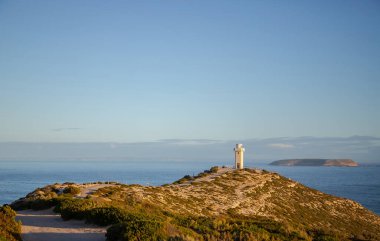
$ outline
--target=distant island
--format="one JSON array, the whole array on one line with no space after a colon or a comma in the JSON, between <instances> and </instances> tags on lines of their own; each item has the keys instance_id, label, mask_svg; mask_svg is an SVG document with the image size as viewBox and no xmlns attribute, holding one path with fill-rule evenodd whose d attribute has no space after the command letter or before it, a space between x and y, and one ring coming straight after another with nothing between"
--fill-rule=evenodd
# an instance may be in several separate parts
<instances>
[{"instance_id":1,"label":"distant island","mask_svg":"<svg viewBox=\"0 0 380 241\"><path fill-rule=\"evenodd\" d=\"M285 160L280 160L270 163L270 165L285 166L331 166L350 167L356 167L360 165L356 162L350 159L283 159Z\"/></svg>"}]
</instances>

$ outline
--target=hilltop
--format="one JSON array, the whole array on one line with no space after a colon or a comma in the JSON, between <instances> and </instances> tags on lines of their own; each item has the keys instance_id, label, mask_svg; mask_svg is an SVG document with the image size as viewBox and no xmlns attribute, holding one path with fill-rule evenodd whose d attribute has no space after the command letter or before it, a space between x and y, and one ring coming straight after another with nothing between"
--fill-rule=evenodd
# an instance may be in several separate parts
<instances>
[{"instance_id":1,"label":"hilltop","mask_svg":"<svg viewBox=\"0 0 380 241\"><path fill-rule=\"evenodd\" d=\"M289 166L338 166L355 167L360 165L356 162L350 159L286 159L284 160L280 160L270 163L270 165Z\"/></svg>"},{"instance_id":2,"label":"hilltop","mask_svg":"<svg viewBox=\"0 0 380 241\"><path fill-rule=\"evenodd\" d=\"M12 204L13 208L18 210L27 208L40 209L55 206L55 210L60 213L63 219L85 219L89 222L101 225L113 225L107 231L107 240L133 240L136 235L142 240L380 240L380 217L354 201L329 195L310 188L275 173L263 170L249 169L238 170L214 167L194 177L186 176L174 183L156 187L152 186L130 185L114 183L75 184L71 183L51 185L38 189Z\"/></svg>"}]
</instances>

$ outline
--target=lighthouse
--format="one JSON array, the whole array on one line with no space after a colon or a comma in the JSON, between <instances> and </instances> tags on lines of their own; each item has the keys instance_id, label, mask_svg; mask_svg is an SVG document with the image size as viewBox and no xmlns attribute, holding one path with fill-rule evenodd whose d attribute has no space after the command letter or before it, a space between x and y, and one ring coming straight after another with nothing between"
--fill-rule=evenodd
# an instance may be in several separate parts
<instances>
[{"instance_id":1,"label":"lighthouse","mask_svg":"<svg viewBox=\"0 0 380 241\"><path fill-rule=\"evenodd\" d=\"M244 149L242 144L236 144L236 147L234 148L235 154L235 169L243 169L244 165L243 166L244 158L244 153L245 149Z\"/></svg>"}]
</instances>

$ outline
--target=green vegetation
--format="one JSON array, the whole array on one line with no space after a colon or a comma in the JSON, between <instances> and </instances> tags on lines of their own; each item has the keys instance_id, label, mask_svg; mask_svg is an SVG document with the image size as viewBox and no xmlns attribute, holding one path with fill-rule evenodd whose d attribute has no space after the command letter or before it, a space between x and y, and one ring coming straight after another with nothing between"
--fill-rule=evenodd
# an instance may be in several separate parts
<instances>
[{"instance_id":1,"label":"green vegetation","mask_svg":"<svg viewBox=\"0 0 380 241\"><path fill-rule=\"evenodd\" d=\"M71 185L63 189L63 193L67 194L76 195L80 193L81 191L82 190L78 187Z\"/></svg>"},{"instance_id":2,"label":"green vegetation","mask_svg":"<svg viewBox=\"0 0 380 241\"><path fill-rule=\"evenodd\" d=\"M308 233L302 230L295 230L285 226L277 222L261 218L253 219L245 217L236 218L226 217L193 217L173 215L166 216L165 222L152 215L148 216L134 215L129 217L127 221L111 226L107 231L107 241L152 240L202 240L207 241L216 240L233 241L240 240L238 241L260 240L264 241L269 240L273 241L288 240L298 241L299 240L322 240L339 241L332 236L327 235L323 233Z\"/></svg>"},{"instance_id":3,"label":"green vegetation","mask_svg":"<svg viewBox=\"0 0 380 241\"><path fill-rule=\"evenodd\" d=\"M306 232L302 229L294 229L277 222L259 217L252 218L239 215L235 212L223 216L209 217L192 216L175 214L171 212L164 211L160 208L148 205L134 204L128 205L117 203L112 203L96 202L92 200L68 197L57 199L51 202L56 202L55 212L60 212L63 220L73 219L77 219L103 226L112 225L107 231L107 241L148 240L223 240L227 241L243 240L334 240L333 237L320 232ZM101 191L105 195L113 190L111 187L106 187L109 192Z\"/></svg>"},{"instance_id":4,"label":"green vegetation","mask_svg":"<svg viewBox=\"0 0 380 241\"><path fill-rule=\"evenodd\" d=\"M39 199L32 201L27 204L26 204L30 209L37 210L42 210L55 206L57 202L56 203L56 198L51 198L53 199ZM26 209L25 207L24 209Z\"/></svg>"},{"instance_id":5,"label":"green vegetation","mask_svg":"<svg viewBox=\"0 0 380 241\"><path fill-rule=\"evenodd\" d=\"M197 175L195 176L186 175L180 179L172 183L175 184L181 184L196 180L197 179L203 177L204 177L211 174L216 173L218 172L219 168L218 166L213 166L215 167L211 167L210 170L205 170Z\"/></svg>"},{"instance_id":6,"label":"green vegetation","mask_svg":"<svg viewBox=\"0 0 380 241\"><path fill-rule=\"evenodd\" d=\"M213 166L215 167L211 167L210 170L211 173L218 173L216 172L220 169L219 168L218 166Z\"/></svg>"},{"instance_id":7,"label":"green vegetation","mask_svg":"<svg viewBox=\"0 0 380 241\"><path fill-rule=\"evenodd\" d=\"M112 225L107 231L107 241L152 240L220 240L232 241L237 240L311 240L311 237L306 232L290 231L281 224L267 219L257 218L223 216L219 217L192 217L170 213L152 207L130 206L124 208L120 205L104 206L109 204L101 203L97 203L91 200L70 198L72 199L62 199L60 203L56 206L55 210L61 213L63 219L85 219L87 222L105 226Z\"/></svg>"},{"instance_id":8,"label":"green vegetation","mask_svg":"<svg viewBox=\"0 0 380 241\"><path fill-rule=\"evenodd\" d=\"M45 198L39 199L32 198L34 199L19 200L14 203L11 204L11 207L16 211L29 209L38 210L42 210L57 206L59 204L63 201L72 198L72 195L68 194L62 194L60 195L49 199Z\"/></svg>"},{"instance_id":9,"label":"green vegetation","mask_svg":"<svg viewBox=\"0 0 380 241\"><path fill-rule=\"evenodd\" d=\"M185 175L185 176L178 180L172 183L175 184L182 184L186 182L194 180L194 177L193 177L189 175Z\"/></svg>"},{"instance_id":10,"label":"green vegetation","mask_svg":"<svg viewBox=\"0 0 380 241\"><path fill-rule=\"evenodd\" d=\"M378 240L380 228L376 223L380 221L377 216L352 201L331 196L306 187L274 173L263 170L246 169L242 170L234 170L226 169L222 171L216 166L195 176L187 175L172 184L155 187L136 185L126 185L114 183L110 186L101 187L83 199L73 196L79 191L72 187L81 187L70 183L63 185L57 184L38 189L13 205L18 209L30 208L39 209L55 206L54 211L59 212L64 220L73 219L80 219L90 223L109 227L106 235L108 241L151 240L183 241L187 240L212 241L233 241L258 240L262 241L299 240L311 241L366 240Z\"/></svg>"},{"instance_id":11,"label":"green vegetation","mask_svg":"<svg viewBox=\"0 0 380 241\"><path fill-rule=\"evenodd\" d=\"M16 215L15 211L10 208L12 207L7 206L4 206L0 207L0 241L21 241L21 235L20 237L21 228L21 224L15 220Z\"/></svg>"},{"instance_id":12,"label":"green vegetation","mask_svg":"<svg viewBox=\"0 0 380 241\"><path fill-rule=\"evenodd\" d=\"M102 226L110 225L111 224L115 224L127 221L129 217L127 212L120 208L110 206L108 207L99 207L88 210L88 211L86 215L86 220L89 222Z\"/></svg>"},{"instance_id":13,"label":"green vegetation","mask_svg":"<svg viewBox=\"0 0 380 241\"><path fill-rule=\"evenodd\" d=\"M54 209L55 213L56 212L62 213L61 214L62 219L66 220L73 219L77 219L81 220L86 218L88 214L89 210L96 207L96 203L94 201L87 199L80 199L68 198L66 199L61 199L57 204Z\"/></svg>"},{"instance_id":14,"label":"green vegetation","mask_svg":"<svg viewBox=\"0 0 380 241\"><path fill-rule=\"evenodd\" d=\"M108 241L137 241L141 240L148 241L153 241L168 240L161 232L162 227L162 223L155 221L147 220L135 219L130 221L117 224L110 227L107 231L106 237Z\"/></svg>"}]
</instances>

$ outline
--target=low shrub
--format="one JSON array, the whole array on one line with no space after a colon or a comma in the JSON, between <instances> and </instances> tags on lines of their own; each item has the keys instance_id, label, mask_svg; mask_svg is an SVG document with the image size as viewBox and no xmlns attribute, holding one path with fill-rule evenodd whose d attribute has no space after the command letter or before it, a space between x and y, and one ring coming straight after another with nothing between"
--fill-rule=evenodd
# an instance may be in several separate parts
<instances>
[{"instance_id":1,"label":"low shrub","mask_svg":"<svg viewBox=\"0 0 380 241\"><path fill-rule=\"evenodd\" d=\"M31 201L30 204L30 208L34 210L41 210L50 208L56 205L57 204L57 200L55 199L37 199L39 200Z\"/></svg>"},{"instance_id":2,"label":"low shrub","mask_svg":"<svg viewBox=\"0 0 380 241\"><path fill-rule=\"evenodd\" d=\"M189 175L185 175L185 176L178 180L173 183L174 184L181 184L194 179L193 177Z\"/></svg>"},{"instance_id":3,"label":"low shrub","mask_svg":"<svg viewBox=\"0 0 380 241\"><path fill-rule=\"evenodd\" d=\"M20 199L10 204L10 205L13 210L19 211L29 209L31 208L31 205L32 201L22 200L24 199Z\"/></svg>"},{"instance_id":4,"label":"low shrub","mask_svg":"<svg viewBox=\"0 0 380 241\"><path fill-rule=\"evenodd\" d=\"M71 185L63 189L63 193L66 194L76 195L80 193L81 193L81 189L78 187Z\"/></svg>"},{"instance_id":5,"label":"low shrub","mask_svg":"<svg viewBox=\"0 0 380 241\"><path fill-rule=\"evenodd\" d=\"M108 228L106 235L108 241L138 241L142 240L147 241L163 241L168 239L163 236L162 230L162 223L152 220L144 220L137 218L136 219L114 225Z\"/></svg>"},{"instance_id":6,"label":"low shrub","mask_svg":"<svg viewBox=\"0 0 380 241\"><path fill-rule=\"evenodd\" d=\"M304 240L308 237L296 232L288 232L283 225L274 221L263 219L250 219L242 217L240 218L233 218L226 216L228 217L209 218L211 217L177 217L176 221L179 226L190 229L202 236L204 240L222 240L226 241L245 240L260 240L264 241L275 240Z\"/></svg>"},{"instance_id":7,"label":"low shrub","mask_svg":"<svg viewBox=\"0 0 380 241\"><path fill-rule=\"evenodd\" d=\"M17 211L29 209L38 210L48 209L57 205L61 202L68 199L72 199L72 195L70 194L64 194L53 198L47 199L26 200L21 199L11 204L11 208Z\"/></svg>"},{"instance_id":8,"label":"low shrub","mask_svg":"<svg viewBox=\"0 0 380 241\"><path fill-rule=\"evenodd\" d=\"M104 226L112 224L120 223L126 220L127 219L126 217L127 215L125 211L119 208L115 207L98 207L87 211L86 217L85 217L87 221L98 225Z\"/></svg>"},{"instance_id":9,"label":"low shrub","mask_svg":"<svg viewBox=\"0 0 380 241\"><path fill-rule=\"evenodd\" d=\"M193 240L218 240L231 241L260 240L264 241L275 240L291 240L295 241L308 240L312 238L303 232L289 231L282 225L274 221L263 219L232 218L228 216L222 217L199 217L179 216L165 213L167 220L155 218L158 216L150 215L132 214L128 213L124 218L125 220L108 228L106 236L108 241L152 240L168 240L172 241ZM324 241L329 239L320 239Z\"/></svg>"},{"instance_id":10,"label":"low shrub","mask_svg":"<svg viewBox=\"0 0 380 241\"><path fill-rule=\"evenodd\" d=\"M309 230L309 236L310 234L313 238L313 241L338 241L341 240L337 237L333 237L335 236L333 234L329 234L322 230ZM361 239L353 238L353 240L371 240L369 239Z\"/></svg>"},{"instance_id":11,"label":"low shrub","mask_svg":"<svg viewBox=\"0 0 380 241\"><path fill-rule=\"evenodd\" d=\"M62 213L61 214L62 219L66 220L73 219L78 219L80 220L85 219L88 214L88 211L96 207L96 202L95 204L92 200L86 199L63 199L58 203L54 209L55 213L56 212Z\"/></svg>"},{"instance_id":12,"label":"low shrub","mask_svg":"<svg viewBox=\"0 0 380 241\"><path fill-rule=\"evenodd\" d=\"M211 167L210 170L211 173L216 173L219 169L219 167L217 166L213 166L215 167Z\"/></svg>"},{"instance_id":13,"label":"low shrub","mask_svg":"<svg viewBox=\"0 0 380 241\"><path fill-rule=\"evenodd\" d=\"M21 224L15 220L16 214L16 212L9 206L3 206L1 207L0 208L0 240L3 241L20 241L22 240L20 235L21 231Z\"/></svg>"}]
</instances>

